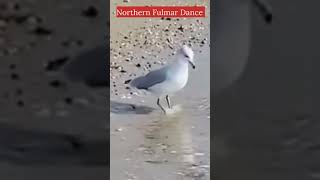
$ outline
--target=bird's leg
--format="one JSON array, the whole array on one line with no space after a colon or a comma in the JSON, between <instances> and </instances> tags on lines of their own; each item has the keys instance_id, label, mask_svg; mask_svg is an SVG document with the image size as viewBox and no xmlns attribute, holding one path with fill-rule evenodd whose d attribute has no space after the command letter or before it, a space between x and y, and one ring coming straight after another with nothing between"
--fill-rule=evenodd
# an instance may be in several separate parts
<instances>
[{"instance_id":1,"label":"bird's leg","mask_svg":"<svg viewBox=\"0 0 320 180\"><path fill-rule=\"evenodd\" d=\"M272 21L273 16L272 12L271 7L268 3L267 0L253 0L254 3L257 7L262 15L263 15L264 19L267 23L271 23Z\"/></svg>"},{"instance_id":2,"label":"bird's leg","mask_svg":"<svg viewBox=\"0 0 320 180\"><path fill-rule=\"evenodd\" d=\"M167 95L166 98L167 103L169 108L171 109L172 107L170 101L169 95Z\"/></svg>"},{"instance_id":3,"label":"bird's leg","mask_svg":"<svg viewBox=\"0 0 320 180\"><path fill-rule=\"evenodd\" d=\"M157 105L161 108L164 113L166 113L165 109L161 106L160 102L160 98L158 98L157 101Z\"/></svg>"}]
</instances>

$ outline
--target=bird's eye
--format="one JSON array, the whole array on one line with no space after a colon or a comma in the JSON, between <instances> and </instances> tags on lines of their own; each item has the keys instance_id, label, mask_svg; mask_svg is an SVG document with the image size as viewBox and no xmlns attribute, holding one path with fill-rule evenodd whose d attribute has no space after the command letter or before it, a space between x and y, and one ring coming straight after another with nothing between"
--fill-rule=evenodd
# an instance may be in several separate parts
<instances>
[{"instance_id":1,"label":"bird's eye","mask_svg":"<svg viewBox=\"0 0 320 180\"><path fill-rule=\"evenodd\" d=\"M184 56L187 58L189 58L189 56L187 55Z\"/></svg>"}]
</instances>

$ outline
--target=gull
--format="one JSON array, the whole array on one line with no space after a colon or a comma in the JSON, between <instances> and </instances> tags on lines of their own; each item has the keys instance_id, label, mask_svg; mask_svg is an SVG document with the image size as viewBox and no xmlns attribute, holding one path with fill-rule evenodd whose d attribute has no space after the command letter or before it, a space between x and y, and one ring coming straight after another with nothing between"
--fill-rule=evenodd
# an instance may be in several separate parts
<instances>
[{"instance_id":1,"label":"gull","mask_svg":"<svg viewBox=\"0 0 320 180\"><path fill-rule=\"evenodd\" d=\"M187 83L188 79L189 69L189 64L194 70L195 68L194 57L194 53L190 47L185 45L180 49L179 49L176 55L176 59L171 63L159 69L149 72L147 75L138 77L132 80L130 84L133 87L141 90L145 90L152 93L157 96L157 104L165 114L166 110L160 103L160 98L165 97L169 109L172 108L169 96L171 96L175 93L184 88Z\"/></svg>"},{"instance_id":2,"label":"gull","mask_svg":"<svg viewBox=\"0 0 320 180\"><path fill-rule=\"evenodd\" d=\"M248 59L250 47L251 29L250 15L251 7L257 7L258 11L266 23L270 24L273 18L270 6L266 0L217 0L213 2L213 22L214 22L212 35L213 49L212 55L213 75L213 88L214 96L218 95L221 91L232 84L236 80L237 80L244 70L246 66Z\"/></svg>"}]
</instances>

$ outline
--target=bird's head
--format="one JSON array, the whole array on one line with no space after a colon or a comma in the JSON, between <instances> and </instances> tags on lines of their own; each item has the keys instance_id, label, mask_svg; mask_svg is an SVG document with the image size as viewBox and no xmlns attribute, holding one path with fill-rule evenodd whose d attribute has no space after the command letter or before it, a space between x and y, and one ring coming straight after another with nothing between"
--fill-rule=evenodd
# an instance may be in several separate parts
<instances>
[{"instance_id":1,"label":"bird's head","mask_svg":"<svg viewBox=\"0 0 320 180\"><path fill-rule=\"evenodd\" d=\"M191 65L194 70L195 68L194 57L194 53L192 49L186 45L184 45L178 52L178 58L183 60L183 61L187 62Z\"/></svg>"}]
</instances>

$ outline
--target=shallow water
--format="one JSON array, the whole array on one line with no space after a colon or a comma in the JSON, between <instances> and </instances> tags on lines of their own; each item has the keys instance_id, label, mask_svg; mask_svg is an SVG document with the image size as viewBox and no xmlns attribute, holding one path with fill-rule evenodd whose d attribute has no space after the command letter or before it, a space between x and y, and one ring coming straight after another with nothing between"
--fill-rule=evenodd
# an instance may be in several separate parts
<instances>
[{"instance_id":1,"label":"shallow water","mask_svg":"<svg viewBox=\"0 0 320 180\"><path fill-rule=\"evenodd\" d=\"M202 54L196 54L196 70L190 69L190 78L186 87L172 99L174 105L182 109L172 114L164 115L160 109L156 106L156 98L150 94L134 97L132 99L119 101L116 97L112 97L111 104L111 127L110 131L111 135L111 179L122 179L126 178L170 180L171 179L210 179L209 169L210 164L210 84L209 47L205 47Z\"/></svg>"}]
</instances>

